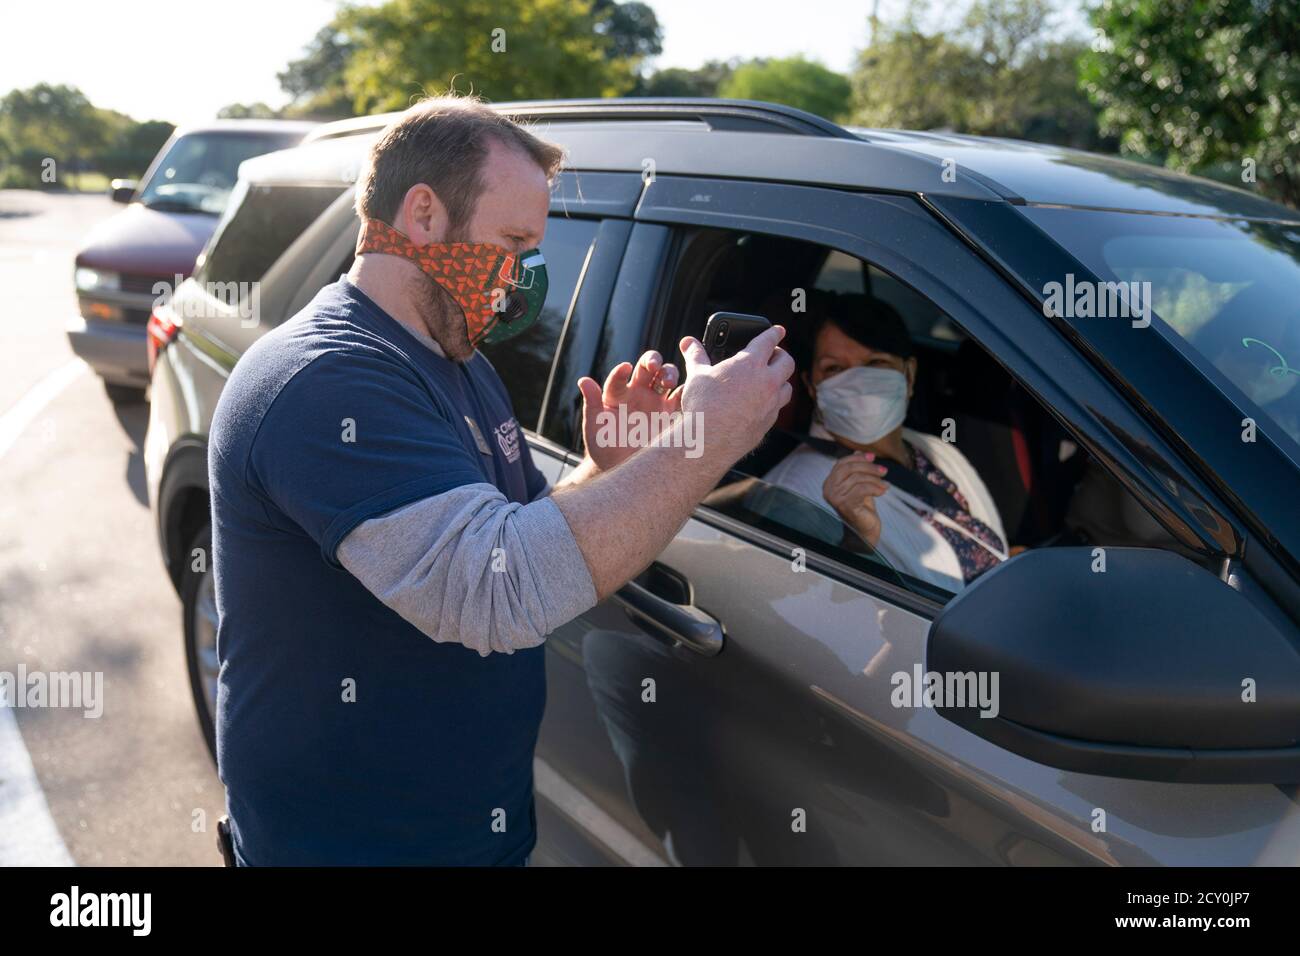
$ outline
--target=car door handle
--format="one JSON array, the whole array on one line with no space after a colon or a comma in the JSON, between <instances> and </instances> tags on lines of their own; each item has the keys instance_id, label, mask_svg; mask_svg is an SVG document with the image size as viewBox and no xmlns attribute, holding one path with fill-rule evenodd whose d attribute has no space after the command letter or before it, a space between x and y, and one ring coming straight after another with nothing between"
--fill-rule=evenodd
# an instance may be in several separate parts
<instances>
[{"instance_id":1,"label":"car door handle","mask_svg":"<svg viewBox=\"0 0 1300 956\"><path fill-rule=\"evenodd\" d=\"M719 621L693 605L677 604L658 596L641 584L631 580L614 595L633 620L646 623L650 634L673 643L678 643L703 656L714 657L723 649L724 631Z\"/></svg>"}]
</instances>

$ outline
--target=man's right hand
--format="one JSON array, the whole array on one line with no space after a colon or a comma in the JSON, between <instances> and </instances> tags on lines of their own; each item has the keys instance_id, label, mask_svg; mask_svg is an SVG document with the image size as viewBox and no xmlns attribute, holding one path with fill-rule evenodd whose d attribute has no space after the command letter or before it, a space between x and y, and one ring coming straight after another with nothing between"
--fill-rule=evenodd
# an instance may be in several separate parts
<instances>
[{"instance_id":1,"label":"man's right hand","mask_svg":"<svg viewBox=\"0 0 1300 956\"><path fill-rule=\"evenodd\" d=\"M696 459L683 458L683 444L671 440L642 449L615 468L554 491L549 499L561 510L577 542L599 599L604 599L642 571L659 555L730 466L759 443L793 392L788 382L795 362L778 345L785 330L776 326L756 337L738 354L713 366L700 342L690 336L680 342L687 378L669 397L698 430L702 454ZM686 420L672 426L684 430Z\"/></svg>"},{"instance_id":2,"label":"man's right hand","mask_svg":"<svg viewBox=\"0 0 1300 956\"><path fill-rule=\"evenodd\" d=\"M786 330L779 324L759 334L734 356L713 366L700 340L687 336L678 343L684 359L686 382L681 388L681 409L684 414L697 415L702 427L704 455L714 457L724 469L755 448L775 422L779 411L791 399L792 389L789 380L795 369L794 360L779 344Z\"/></svg>"}]
</instances>

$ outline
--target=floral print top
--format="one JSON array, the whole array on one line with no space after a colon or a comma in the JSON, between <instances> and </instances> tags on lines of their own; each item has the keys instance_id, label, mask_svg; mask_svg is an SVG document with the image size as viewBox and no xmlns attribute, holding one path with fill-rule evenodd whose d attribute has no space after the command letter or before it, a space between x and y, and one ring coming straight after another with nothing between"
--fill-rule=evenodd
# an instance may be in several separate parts
<instances>
[{"instance_id":1,"label":"floral print top","mask_svg":"<svg viewBox=\"0 0 1300 956\"><path fill-rule=\"evenodd\" d=\"M997 550L1005 553L1006 545L994 530L971 514L968 503L955 484L917 448L908 443L908 447L913 452L916 473L948 493L960 507L936 506L936 510L940 511L970 534ZM968 584L980 575L1000 563L1000 558L966 535L931 517L929 521L935 529L950 545L958 558L963 575L964 583Z\"/></svg>"}]
</instances>

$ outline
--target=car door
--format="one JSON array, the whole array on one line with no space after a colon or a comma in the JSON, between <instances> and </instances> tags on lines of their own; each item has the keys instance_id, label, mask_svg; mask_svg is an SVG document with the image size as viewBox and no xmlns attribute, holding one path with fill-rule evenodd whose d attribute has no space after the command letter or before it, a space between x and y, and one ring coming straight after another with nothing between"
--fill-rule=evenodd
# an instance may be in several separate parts
<instances>
[{"instance_id":1,"label":"car door","mask_svg":"<svg viewBox=\"0 0 1300 956\"><path fill-rule=\"evenodd\" d=\"M1300 841L1300 811L1286 792L1275 786L1159 783L1061 771L1010 753L941 718L932 708L896 705L897 678L925 668L927 634L943 603L879 566L849 563L807 529L778 525L725 495L701 506L635 587L560 628L548 639L548 707L538 751L538 792L547 814L541 846L559 859L646 864L1184 864L1294 860ZM915 199L794 186L660 176L642 196L629 246L643 249L633 275L626 260L603 340L593 371L597 376L646 345L667 341L664 290L672 285L674 237L683 229L702 226L762 233L817 243L876 265L932 302L985 348L1146 506L1170 522L1188 551L1212 558L1232 521L1230 513L1181 468L1165 443L1031 306Z\"/></svg>"}]
</instances>

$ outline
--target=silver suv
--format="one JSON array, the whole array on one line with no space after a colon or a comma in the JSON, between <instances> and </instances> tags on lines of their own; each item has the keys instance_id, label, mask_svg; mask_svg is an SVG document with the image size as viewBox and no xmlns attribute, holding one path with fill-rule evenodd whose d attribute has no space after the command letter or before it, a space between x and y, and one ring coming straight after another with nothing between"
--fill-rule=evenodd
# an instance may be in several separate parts
<instances>
[{"instance_id":1,"label":"silver suv","mask_svg":"<svg viewBox=\"0 0 1300 956\"><path fill-rule=\"evenodd\" d=\"M1295 505L1300 463L1300 216L1250 193L1082 152L951 135L846 129L786 107L736 101L619 100L502 105L569 151L543 247L552 280L543 319L525 336L485 349L509 388L538 465L554 483L581 458L576 382L653 347L668 355L715 311L755 312L797 288L869 293L903 316L920 362L907 424L952 439L983 478L1018 555L954 593L907 575L843 527L827 528L825 508L763 480L808 426L809 403L794 401L764 443L720 483L657 561L623 591L548 637L548 704L536 755L540 859L581 864L1235 864L1300 862L1300 511ZM184 602L185 639L198 714L210 738L217 658L211 574L190 557L209 543L205 436L224 380L247 347L349 268L358 229L350 183L386 116L324 126L304 146L252 160L196 273L161 312L146 459L162 554ZM1149 283L1146 325L1060 306L1060 289Z\"/></svg>"}]
</instances>

